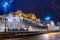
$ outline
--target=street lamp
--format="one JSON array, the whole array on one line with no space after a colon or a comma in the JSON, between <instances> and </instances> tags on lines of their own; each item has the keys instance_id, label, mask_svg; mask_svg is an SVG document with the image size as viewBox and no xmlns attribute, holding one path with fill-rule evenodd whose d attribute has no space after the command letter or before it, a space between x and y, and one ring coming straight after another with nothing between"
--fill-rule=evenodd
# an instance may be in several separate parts
<instances>
[{"instance_id":1,"label":"street lamp","mask_svg":"<svg viewBox=\"0 0 60 40\"><path fill-rule=\"evenodd\" d=\"M5 33L6 31L6 11L8 6L8 2L5 2L3 5L4 9L5 13L4 11L5 19Z\"/></svg>"},{"instance_id":2,"label":"street lamp","mask_svg":"<svg viewBox=\"0 0 60 40\"><path fill-rule=\"evenodd\" d=\"M5 33L6 31L6 15L7 9L10 9L8 8L13 1L14 0L3 0L2 3L0 3L2 6L4 10L4 14L5 22Z\"/></svg>"},{"instance_id":3,"label":"street lamp","mask_svg":"<svg viewBox=\"0 0 60 40\"><path fill-rule=\"evenodd\" d=\"M50 17L46 17L45 19L47 22L50 21Z\"/></svg>"}]
</instances>

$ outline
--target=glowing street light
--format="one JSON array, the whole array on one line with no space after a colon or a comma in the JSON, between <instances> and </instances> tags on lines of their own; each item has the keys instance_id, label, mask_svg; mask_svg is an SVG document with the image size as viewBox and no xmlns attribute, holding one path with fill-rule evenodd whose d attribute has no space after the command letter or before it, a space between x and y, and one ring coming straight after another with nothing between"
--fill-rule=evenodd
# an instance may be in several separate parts
<instances>
[{"instance_id":1,"label":"glowing street light","mask_svg":"<svg viewBox=\"0 0 60 40\"><path fill-rule=\"evenodd\" d=\"M5 4L4 6L6 6Z\"/></svg>"},{"instance_id":2,"label":"glowing street light","mask_svg":"<svg viewBox=\"0 0 60 40\"><path fill-rule=\"evenodd\" d=\"M45 20L50 20L50 17L46 17Z\"/></svg>"},{"instance_id":3,"label":"glowing street light","mask_svg":"<svg viewBox=\"0 0 60 40\"><path fill-rule=\"evenodd\" d=\"M8 2L4 2L2 5L4 9L5 12L4 13L5 15L8 7L9 7L9 3Z\"/></svg>"},{"instance_id":4,"label":"glowing street light","mask_svg":"<svg viewBox=\"0 0 60 40\"><path fill-rule=\"evenodd\" d=\"M4 7L8 6L8 3L6 3L3 5Z\"/></svg>"},{"instance_id":5,"label":"glowing street light","mask_svg":"<svg viewBox=\"0 0 60 40\"><path fill-rule=\"evenodd\" d=\"M4 8L7 8L8 4L9 5L6 1L3 5Z\"/></svg>"},{"instance_id":6,"label":"glowing street light","mask_svg":"<svg viewBox=\"0 0 60 40\"><path fill-rule=\"evenodd\" d=\"M45 20L48 22L50 19L50 17L46 17Z\"/></svg>"},{"instance_id":7,"label":"glowing street light","mask_svg":"<svg viewBox=\"0 0 60 40\"><path fill-rule=\"evenodd\" d=\"M8 3L5 3L5 5L8 5Z\"/></svg>"}]
</instances>

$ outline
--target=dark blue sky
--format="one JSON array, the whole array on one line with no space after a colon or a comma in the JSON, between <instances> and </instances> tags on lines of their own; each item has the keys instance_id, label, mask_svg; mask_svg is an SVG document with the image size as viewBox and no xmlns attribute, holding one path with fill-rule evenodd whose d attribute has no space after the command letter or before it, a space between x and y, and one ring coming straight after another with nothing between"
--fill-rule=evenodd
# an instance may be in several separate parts
<instances>
[{"instance_id":1,"label":"dark blue sky","mask_svg":"<svg viewBox=\"0 0 60 40\"><path fill-rule=\"evenodd\" d=\"M34 13L38 17L44 20L43 18L48 15L51 16L52 19L56 21L60 21L60 0L13 0L13 2L11 3L11 6L8 8L8 12L7 13L11 12L12 11L22 10L23 12L28 13L28 12L31 12ZM2 14L3 13L2 8L0 8L0 12ZM1 6L0 6L1 7Z\"/></svg>"}]
</instances>

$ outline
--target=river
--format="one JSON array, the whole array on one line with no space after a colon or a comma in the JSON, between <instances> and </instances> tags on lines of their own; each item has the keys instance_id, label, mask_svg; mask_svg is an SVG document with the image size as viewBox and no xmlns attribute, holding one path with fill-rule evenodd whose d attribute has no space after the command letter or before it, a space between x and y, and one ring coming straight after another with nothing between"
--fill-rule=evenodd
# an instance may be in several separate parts
<instances>
[{"instance_id":1,"label":"river","mask_svg":"<svg viewBox=\"0 0 60 40\"><path fill-rule=\"evenodd\" d=\"M3 40L60 40L60 32L56 32L54 33L50 33L39 35L29 36L16 38L6 39Z\"/></svg>"}]
</instances>

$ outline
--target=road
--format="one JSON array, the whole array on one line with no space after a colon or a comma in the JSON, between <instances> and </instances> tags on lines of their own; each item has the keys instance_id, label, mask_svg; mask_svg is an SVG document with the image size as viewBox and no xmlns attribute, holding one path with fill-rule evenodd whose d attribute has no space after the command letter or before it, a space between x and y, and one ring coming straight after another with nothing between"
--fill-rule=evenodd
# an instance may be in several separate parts
<instances>
[{"instance_id":1,"label":"road","mask_svg":"<svg viewBox=\"0 0 60 40\"><path fill-rule=\"evenodd\" d=\"M5 39L3 40L60 40L60 32L53 32L55 33L50 33L39 35L31 36L21 37L17 38Z\"/></svg>"}]
</instances>

